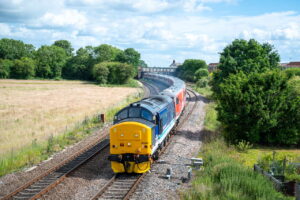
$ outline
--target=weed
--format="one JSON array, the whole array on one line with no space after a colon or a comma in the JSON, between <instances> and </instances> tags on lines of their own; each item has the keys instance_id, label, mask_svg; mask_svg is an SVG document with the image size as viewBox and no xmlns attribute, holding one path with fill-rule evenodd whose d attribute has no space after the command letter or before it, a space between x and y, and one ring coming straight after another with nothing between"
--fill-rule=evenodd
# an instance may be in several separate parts
<instances>
[{"instance_id":1,"label":"weed","mask_svg":"<svg viewBox=\"0 0 300 200\"><path fill-rule=\"evenodd\" d=\"M254 146L249 142L244 140L242 140L238 142L235 146L236 149L240 152L246 152Z\"/></svg>"}]
</instances>

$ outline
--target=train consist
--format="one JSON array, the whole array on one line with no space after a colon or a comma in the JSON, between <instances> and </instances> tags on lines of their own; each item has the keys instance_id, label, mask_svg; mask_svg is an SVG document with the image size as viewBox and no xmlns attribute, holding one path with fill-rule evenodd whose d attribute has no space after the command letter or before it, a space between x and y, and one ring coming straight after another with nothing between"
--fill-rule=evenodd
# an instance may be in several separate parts
<instances>
[{"instance_id":1,"label":"train consist","mask_svg":"<svg viewBox=\"0 0 300 200\"><path fill-rule=\"evenodd\" d=\"M110 129L110 153L109 158L112 168L115 173L146 173L150 168L152 161L158 159L158 154L160 150L164 146L172 131L176 125L184 109L186 98L186 86L184 82L177 78L165 75L151 74L145 74L144 78L170 86L157 95L148 97L137 102L133 103L119 111L114 118L114 124Z\"/></svg>"}]
</instances>

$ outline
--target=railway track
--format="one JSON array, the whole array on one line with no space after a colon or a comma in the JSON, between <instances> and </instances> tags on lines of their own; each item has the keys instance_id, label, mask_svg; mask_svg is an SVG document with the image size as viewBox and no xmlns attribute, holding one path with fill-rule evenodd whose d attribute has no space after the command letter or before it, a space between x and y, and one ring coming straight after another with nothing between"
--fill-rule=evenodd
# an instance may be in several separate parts
<instances>
[{"instance_id":1,"label":"railway track","mask_svg":"<svg viewBox=\"0 0 300 200\"><path fill-rule=\"evenodd\" d=\"M39 198L60 183L73 171L85 163L99 153L109 145L109 139L106 137L88 146L82 150L74 154L69 158L60 163L39 176L31 180L14 191L2 198L1 200L16 199L23 199L21 200L30 199L35 199Z\"/></svg>"},{"instance_id":2,"label":"railway track","mask_svg":"<svg viewBox=\"0 0 300 200\"><path fill-rule=\"evenodd\" d=\"M24 200L27 199L37 199L41 197L60 183L64 181L67 176L81 166L86 163L103 150L109 146L109 137L107 132L100 138L79 151L74 153L70 157L59 163L42 174L30 180L14 191L1 198L1 200L20 199ZM145 87L148 88L148 92L144 95L147 96L158 94L159 91L157 87L148 83L144 83Z\"/></svg>"},{"instance_id":3,"label":"railway track","mask_svg":"<svg viewBox=\"0 0 300 200\"><path fill-rule=\"evenodd\" d=\"M14 191L1 198L1 200L16 199L37 199L41 197L60 183L64 181L69 174L77 169L98 154L107 147L109 146L108 134L105 134L97 140L92 143L79 151L74 153L70 157L53 167L48 170L39 176L32 179ZM112 178L97 194L93 199L104 199L108 198L119 199L129 199L132 194L133 194L139 183L146 176L146 172L145 174L132 176L129 177L125 175L123 176L117 175ZM156 86L145 82L142 83L148 88L149 92L147 95L155 95L159 93L159 88ZM195 107L197 102L197 95L194 104L192 108L179 125L183 124L190 114ZM169 143L169 141L160 153L161 155L165 150ZM189 100L191 100L191 96L188 92ZM193 90L189 90L190 93L193 93Z\"/></svg>"},{"instance_id":4,"label":"railway track","mask_svg":"<svg viewBox=\"0 0 300 200\"><path fill-rule=\"evenodd\" d=\"M120 199L127 200L133 195L139 184L147 174L148 173L145 173L141 175L122 174L113 176L98 192L91 200L104 199ZM185 116L181 120L179 124L174 131L176 132L176 131L180 129L189 118L196 107L197 106L198 98L197 94L192 90L188 88L188 94L189 98L188 99L187 104L189 104L193 101L193 104L190 108ZM159 155L163 154L171 142L171 137L175 134L171 134L170 137L168 137L164 147L159 153Z\"/></svg>"},{"instance_id":5,"label":"railway track","mask_svg":"<svg viewBox=\"0 0 300 200\"><path fill-rule=\"evenodd\" d=\"M148 96L150 96L150 94L152 95L156 95L159 94L160 91L159 88L154 85L149 83L146 81L143 80L141 81L144 85L145 86L149 89L149 93L150 93Z\"/></svg>"}]
</instances>

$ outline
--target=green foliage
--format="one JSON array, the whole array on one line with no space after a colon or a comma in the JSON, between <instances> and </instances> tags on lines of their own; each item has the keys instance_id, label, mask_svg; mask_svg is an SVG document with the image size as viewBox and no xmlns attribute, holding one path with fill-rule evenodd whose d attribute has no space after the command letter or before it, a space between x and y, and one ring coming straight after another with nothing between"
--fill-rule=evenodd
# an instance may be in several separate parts
<instances>
[{"instance_id":1,"label":"green foliage","mask_svg":"<svg viewBox=\"0 0 300 200\"><path fill-rule=\"evenodd\" d=\"M13 61L6 59L0 59L0 78L9 78L10 76L10 68L14 65Z\"/></svg>"},{"instance_id":2,"label":"green foliage","mask_svg":"<svg viewBox=\"0 0 300 200\"><path fill-rule=\"evenodd\" d=\"M144 60L139 60L138 66L143 67L148 67L148 66L145 62Z\"/></svg>"},{"instance_id":3,"label":"green foliage","mask_svg":"<svg viewBox=\"0 0 300 200\"><path fill-rule=\"evenodd\" d=\"M235 74L241 71L247 74L254 72L260 72L258 73L264 72L270 69L275 69L279 68L278 64L280 60L279 54L275 51L271 45L267 43L263 44L258 43L255 39L251 39L248 41L241 39L236 39L231 44L226 47L221 54L219 68L220 69L214 76L212 83L214 92L218 93L218 88L219 84L225 80L230 74Z\"/></svg>"},{"instance_id":4,"label":"green foliage","mask_svg":"<svg viewBox=\"0 0 300 200\"><path fill-rule=\"evenodd\" d=\"M92 68L94 64L95 60L93 58L93 54L94 52L92 47L88 46L84 48L80 48L76 51L76 55L70 59L69 59L67 63L63 69L62 74L64 78L70 79L89 80L93 80L92 73Z\"/></svg>"},{"instance_id":5,"label":"green foliage","mask_svg":"<svg viewBox=\"0 0 300 200\"><path fill-rule=\"evenodd\" d=\"M93 74L94 78L97 78L98 83L103 84L103 83L114 84L123 84L127 82L130 78L133 78L134 74L134 67L131 65L125 63L113 62L103 62L95 65L93 69Z\"/></svg>"},{"instance_id":6,"label":"green foliage","mask_svg":"<svg viewBox=\"0 0 300 200\"><path fill-rule=\"evenodd\" d=\"M196 71L200 69L207 69L208 67L205 61L201 60L193 59L186 59L183 64L177 68L176 72L179 77L183 79L189 81L194 82L198 79L195 76Z\"/></svg>"},{"instance_id":7,"label":"green foliage","mask_svg":"<svg viewBox=\"0 0 300 200\"><path fill-rule=\"evenodd\" d=\"M291 77L292 76L300 76L300 68L291 68L287 69L284 71L287 75Z\"/></svg>"},{"instance_id":8,"label":"green foliage","mask_svg":"<svg viewBox=\"0 0 300 200\"><path fill-rule=\"evenodd\" d=\"M14 61L14 63L11 67L10 77L12 78L21 79L26 79L34 77L35 73L36 64L34 60L30 58L24 57L20 59Z\"/></svg>"},{"instance_id":9,"label":"green foliage","mask_svg":"<svg viewBox=\"0 0 300 200\"><path fill-rule=\"evenodd\" d=\"M288 152L278 152L274 151L273 153L266 153L261 156L260 157L257 162L259 166L263 168L266 172L271 172L275 175L285 175L287 180L295 180L299 182L300 180L300 167L292 164L290 163L299 163L300 161L300 157Z\"/></svg>"},{"instance_id":10,"label":"green foliage","mask_svg":"<svg viewBox=\"0 0 300 200\"><path fill-rule=\"evenodd\" d=\"M93 68L93 73L92 71L94 79L100 84L105 84L107 83L107 79L109 74L109 70L107 66L107 63L104 62L96 64Z\"/></svg>"},{"instance_id":11,"label":"green foliage","mask_svg":"<svg viewBox=\"0 0 300 200\"><path fill-rule=\"evenodd\" d=\"M67 56L69 57L73 56L73 52L74 48L72 48L72 44L69 41L65 40L59 40L55 41L53 45L55 45L55 46L63 48L65 51Z\"/></svg>"},{"instance_id":12,"label":"green foliage","mask_svg":"<svg viewBox=\"0 0 300 200\"><path fill-rule=\"evenodd\" d=\"M235 145L236 149L240 152L246 152L254 146L247 141L243 140L242 140L240 141Z\"/></svg>"},{"instance_id":13,"label":"green foliage","mask_svg":"<svg viewBox=\"0 0 300 200\"><path fill-rule=\"evenodd\" d=\"M204 126L206 130L214 132L218 132L220 128L220 123L217 119L216 104L213 102L206 105L205 110L206 116L205 114L204 122Z\"/></svg>"},{"instance_id":14,"label":"green foliage","mask_svg":"<svg viewBox=\"0 0 300 200\"><path fill-rule=\"evenodd\" d=\"M198 69L195 73L196 79L207 78L209 75L209 73L207 69L201 68L202 69Z\"/></svg>"},{"instance_id":15,"label":"green foliage","mask_svg":"<svg viewBox=\"0 0 300 200\"><path fill-rule=\"evenodd\" d=\"M130 48L125 49L123 52L121 52L119 53L116 59L117 61L130 64L134 66L138 66L138 65L140 61L140 53L135 50L136 49Z\"/></svg>"},{"instance_id":16,"label":"green foliage","mask_svg":"<svg viewBox=\"0 0 300 200\"><path fill-rule=\"evenodd\" d=\"M46 78L50 78L61 77L62 68L63 68L67 60L67 56L65 50L60 47L54 46L48 46L44 45L39 48L36 53L37 67L36 73L37 77Z\"/></svg>"},{"instance_id":17,"label":"green foliage","mask_svg":"<svg viewBox=\"0 0 300 200\"><path fill-rule=\"evenodd\" d=\"M110 45L106 44L102 44L102 45L95 47L94 50L96 58L96 61L97 63L107 61L116 61L116 58L118 54L122 53L122 50L119 49Z\"/></svg>"},{"instance_id":18,"label":"green foliage","mask_svg":"<svg viewBox=\"0 0 300 200\"><path fill-rule=\"evenodd\" d=\"M204 163L204 169L198 172L190 189L183 194L184 199L215 200L216 199L248 200L257 199L263 200L276 199L281 200L286 199L290 199L275 190L271 182L252 170L243 166L238 162L230 157L228 156L231 150L222 140L218 139L210 143L205 143L202 152Z\"/></svg>"},{"instance_id":19,"label":"green foliage","mask_svg":"<svg viewBox=\"0 0 300 200\"><path fill-rule=\"evenodd\" d=\"M28 57L33 58L34 54L35 48L34 46L30 44L26 44L19 40L10 39L6 38L4 38L0 40L0 58L3 59L8 59L12 60L16 59L20 59L23 57Z\"/></svg>"},{"instance_id":20,"label":"green foliage","mask_svg":"<svg viewBox=\"0 0 300 200\"><path fill-rule=\"evenodd\" d=\"M73 54L73 48L71 43L66 40L56 40L53 45L49 46L46 45L42 46L36 51L33 45L23 43L22 41L4 38L0 40L0 78L30 78L34 76L40 78L60 80L61 78L70 79L97 81L102 84L122 84L127 83L130 78L134 77L137 73L137 66L139 65L148 66L143 60L140 60L140 53L133 48L129 48L122 50L107 44L103 44L96 47L88 46L77 49L75 57ZM36 64L35 72L31 73L32 67L27 66L33 64L28 61L26 61L24 66L21 61L22 57L33 58ZM106 68L102 67L105 71L101 72L95 68L93 73L93 68L96 63L101 63L105 61ZM106 67L109 71L107 75ZM115 64L107 64L110 62ZM28 72L24 71L28 68Z\"/></svg>"},{"instance_id":21,"label":"green foliage","mask_svg":"<svg viewBox=\"0 0 300 200\"><path fill-rule=\"evenodd\" d=\"M300 105L299 96L296 92L294 86L288 84L289 79L285 74L277 71L270 71L263 73L251 73L249 76L242 72L236 74L232 74L219 85L219 93L215 95L218 102L217 106L219 121L221 121L225 131L225 138L229 141L234 143L243 140L253 143L276 144L290 145L295 144L299 144L300 138L299 132L300 128Z\"/></svg>"},{"instance_id":22,"label":"green foliage","mask_svg":"<svg viewBox=\"0 0 300 200\"><path fill-rule=\"evenodd\" d=\"M196 86L200 88L204 88L208 86L208 79L203 77L204 78L199 79L196 83Z\"/></svg>"}]
</instances>

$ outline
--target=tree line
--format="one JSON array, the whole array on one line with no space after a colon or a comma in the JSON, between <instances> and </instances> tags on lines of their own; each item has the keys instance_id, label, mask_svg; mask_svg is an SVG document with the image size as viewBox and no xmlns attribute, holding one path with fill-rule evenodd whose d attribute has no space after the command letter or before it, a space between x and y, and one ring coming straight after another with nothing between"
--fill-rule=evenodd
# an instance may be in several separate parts
<instances>
[{"instance_id":1,"label":"tree line","mask_svg":"<svg viewBox=\"0 0 300 200\"><path fill-rule=\"evenodd\" d=\"M200 60L186 60L177 70L178 76L190 82L196 82L198 87L205 87L208 80L213 92L213 98L217 105L218 119L222 124L221 128L226 140L231 143L238 143L241 141L247 141L254 144L275 145L288 145L286 146L300 145L300 69L292 69L282 70L279 65L280 60L280 56L273 46L267 43L261 44L253 39L248 40L236 39L221 52L218 70L208 76L206 61Z\"/></svg>"},{"instance_id":2,"label":"tree line","mask_svg":"<svg viewBox=\"0 0 300 200\"><path fill-rule=\"evenodd\" d=\"M107 44L102 44L95 47L91 46L81 47L74 53L74 49L69 41L65 40L57 40L51 45L44 45L37 49L32 44L25 44L23 41L4 38L0 40L0 78L5 78L28 79L32 78L51 79L62 79L83 80L96 81L100 83L121 84L125 83L136 75L138 65L147 66L145 62L140 59L140 53L133 48L129 48L122 50ZM98 69L101 62L101 70ZM119 77L119 76L123 78L110 78L113 77Z\"/></svg>"}]
</instances>

